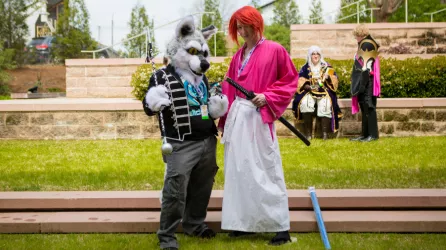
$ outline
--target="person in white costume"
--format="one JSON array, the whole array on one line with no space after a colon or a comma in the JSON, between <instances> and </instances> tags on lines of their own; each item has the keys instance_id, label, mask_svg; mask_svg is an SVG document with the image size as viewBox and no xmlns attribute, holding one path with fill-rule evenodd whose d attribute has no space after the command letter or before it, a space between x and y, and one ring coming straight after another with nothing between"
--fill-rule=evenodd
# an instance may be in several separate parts
<instances>
[{"instance_id":1,"label":"person in white costume","mask_svg":"<svg viewBox=\"0 0 446 250\"><path fill-rule=\"evenodd\" d=\"M274 123L284 112L292 99L297 87L298 74L286 50L280 45L262 37L264 24L261 14L254 8L250 6L245 6L235 12L230 19L229 32L232 39L237 43L237 35L241 36L245 42L232 59L227 75L246 89L255 93L256 97L248 101L245 96L226 82L222 82L222 92L227 96L230 108L228 114L220 118L218 128L224 133L221 142L225 144L224 163L225 180L222 213L222 230L233 230L228 236L235 237L260 232L272 232L277 233L269 243L273 245L281 245L291 241L289 233L290 225L288 200L277 137Z\"/></svg>"}]
</instances>

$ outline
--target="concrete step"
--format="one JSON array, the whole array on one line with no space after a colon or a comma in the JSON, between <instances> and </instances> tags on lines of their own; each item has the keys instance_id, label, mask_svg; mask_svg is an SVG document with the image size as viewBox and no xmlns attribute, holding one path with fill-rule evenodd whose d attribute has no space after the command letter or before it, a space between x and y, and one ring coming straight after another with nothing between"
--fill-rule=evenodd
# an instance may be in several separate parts
<instances>
[{"instance_id":1,"label":"concrete step","mask_svg":"<svg viewBox=\"0 0 446 250\"><path fill-rule=\"evenodd\" d=\"M155 211L160 209L159 195L160 191L74 191L70 192L0 192L0 211L58 211L75 210L79 211L86 210L146 210ZM321 209L345 210L349 209L364 210L371 210L416 209L420 210L439 209L446 209L446 189L326 189L318 189L317 194ZM312 204L307 190L288 190L290 210L312 210ZM209 206L209 210L221 210L223 193L223 190L213 190Z\"/></svg>"},{"instance_id":2,"label":"concrete step","mask_svg":"<svg viewBox=\"0 0 446 250\"><path fill-rule=\"evenodd\" d=\"M159 227L160 212L72 212L0 213L0 233L155 233ZM322 215L328 232L446 232L446 211L323 211ZM310 211L290 211L291 227L291 232L318 232L314 213ZM217 232L221 232L221 212L217 211L208 212L206 221L209 226Z\"/></svg>"}]
</instances>

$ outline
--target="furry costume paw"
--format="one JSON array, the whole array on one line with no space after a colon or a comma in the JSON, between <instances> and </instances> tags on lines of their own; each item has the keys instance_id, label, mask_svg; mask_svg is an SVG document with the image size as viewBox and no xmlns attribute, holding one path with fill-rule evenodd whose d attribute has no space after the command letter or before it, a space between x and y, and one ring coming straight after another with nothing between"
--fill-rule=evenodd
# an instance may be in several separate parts
<instances>
[{"instance_id":1,"label":"furry costume paw","mask_svg":"<svg viewBox=\"0 0 446 250\"><path fill-rule=\"evenodd\" d=\"M214 95L216 96L211 96L209 99L208 106L209 104L209 113L211 117L215 119L225 115L228 109L228 100L226 96L227 95Z\"/></svg>"},{"instance_id":2,"label":"furry costume paw","mask_svg":"<svg viewBox=\"0 0 446 250\"><path fill-rule=\"evenodd\" d=\"M161 111L160 110L162 106L167 106L171 104L171 102L167 93L167 88L163 85L158 85L158 86L150 88L150 89L146 95L146 101L148 105L149 109L150 109L155 112Z\"/></svg>"}]
</instances>

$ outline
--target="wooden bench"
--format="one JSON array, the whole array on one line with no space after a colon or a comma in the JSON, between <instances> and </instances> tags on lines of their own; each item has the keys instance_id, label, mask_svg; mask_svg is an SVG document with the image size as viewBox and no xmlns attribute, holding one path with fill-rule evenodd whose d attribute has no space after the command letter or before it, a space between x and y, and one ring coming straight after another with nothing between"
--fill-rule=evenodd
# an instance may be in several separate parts
<instances>
[{"instance_id":1,"label":"wooden bench","mask_svg":"<svg viewBox=\"0 0 446 250\"><path fill-rule=\"evenodd\" d=\"M153 233L158 229L160 212L159 191L103 191L75 192L0 192L0 233L139 233ZM326 190L320 189L317 193L327 232L446 232L446 189L348 189ZM289 190L289 203L292 232L314 232L318 231L317 225L309 195L307 190ZM215 230L220 232L222 198L223 190L214 190L209 205L209 212L206 220L209 226Z\"/></svg>"}]
</instances>

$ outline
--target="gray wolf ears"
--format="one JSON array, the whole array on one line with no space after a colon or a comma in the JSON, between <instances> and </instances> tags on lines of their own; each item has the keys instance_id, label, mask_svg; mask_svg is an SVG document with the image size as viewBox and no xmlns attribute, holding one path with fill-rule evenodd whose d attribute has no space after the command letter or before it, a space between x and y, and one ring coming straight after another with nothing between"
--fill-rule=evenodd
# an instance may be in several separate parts
<instances>
[{"instance_id":1,"label":"gray wolf ears","mask_svg":"<svg viewBox=\"0 0 446 250\"><path fill-rule=\"evenodd\" d=\"M195 25L193 16L190 15L181 20L178 24L176 28L176 37L179 38L194 34L196 28ZM214 34L217 32L217 28L215 26L211 25L202 30L203 37L207 40Z\"/></svg>"},{"instance_id":2,"label":"gray wolf ears","mask_svg":"<svg viewBox=\"0 0 446 250\"><path fill-rule=\"evenodd\" d=\"M176 28L176 33L175 33L177 38L181 38L186 36L191 35L195 32L195 27L194 20L193 16L187 16L179 22Z\"/></svg>"},{"instance_id":3,"label":"gray wolf ears","mask_svg":"<svg viewBox=\"0 0 446 250\"><path fill-rule=\"evenodd\" d=\"M201 30L202 33L204 38L207 40L209 40L212 35L216 34L218 30L214 25L210 25L206 27Z\"/></svg>"}]
</instances>

